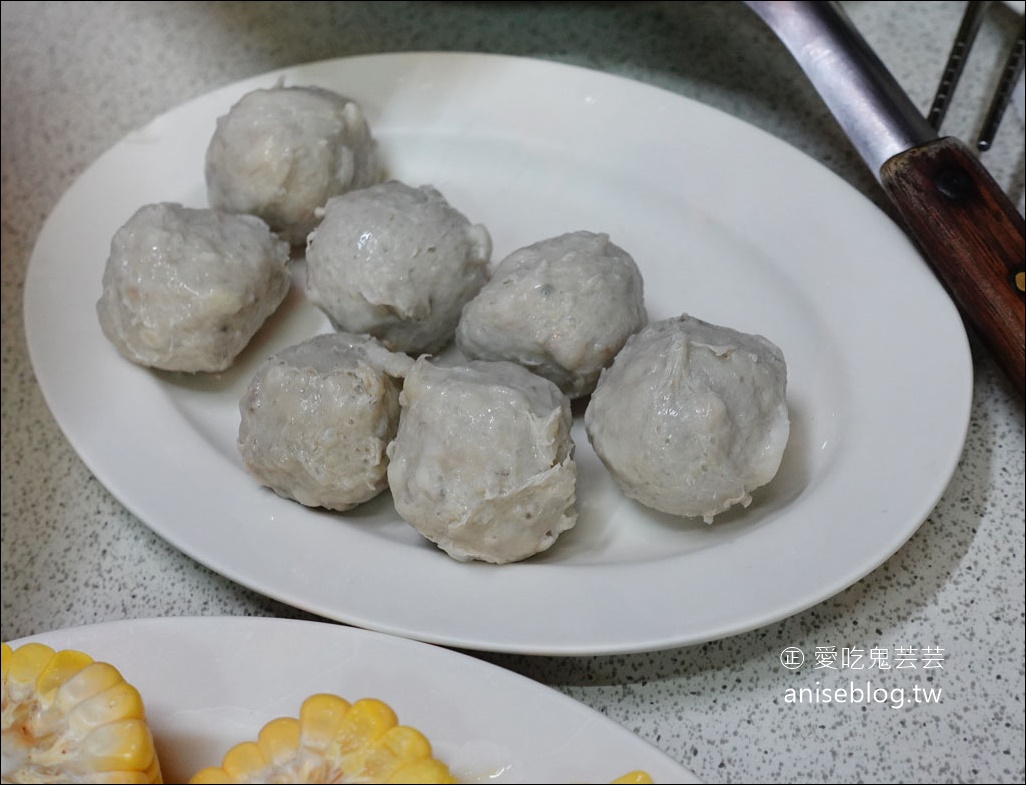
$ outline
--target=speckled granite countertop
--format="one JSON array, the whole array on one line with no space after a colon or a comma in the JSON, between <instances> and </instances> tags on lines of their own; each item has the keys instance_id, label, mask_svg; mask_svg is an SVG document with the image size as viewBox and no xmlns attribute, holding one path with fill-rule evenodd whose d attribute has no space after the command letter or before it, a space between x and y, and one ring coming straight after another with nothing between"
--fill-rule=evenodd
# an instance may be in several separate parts
<instances>
[{"instance_id":1,"label":"speckled granite countertop","mask_svg":"<svg viewBox=\"0 0 1026 785\"><path fill-rule=\"evenodd\" d=\"M2 2L2 632L4 641L52 629L126 618L228 614L310 618L220 577L175 550L122 507L93 477L68 444L42 398L27 355L22 306L26 266L43 222L62 194L84 169L125 134L188 99L237 80L290 64L371 52L431 50L487 51L554 59L637 78L716 106L801 148L882 205L876 185L783 52L739 3L412 3ZM492 654L479 656L561 690L648 739L708 782L1023 782L1024 775L1024 407L974 343L976 377L970 428L961 461L942 499L916 535L880 568L841 594L781 623L705 645L625 656L550 658ZM944 691L937 702L896 710L887 705L791 705L784 692L797 683L778 658L788 645L810 652L825 646L941 646L946 659L928 686L924 673L910 674L903 687L936 686ZM964 7L958 2L847 2L845 8L918 104L927 109ZM968 140L976 130L1017 21L1014 5L996 3L988 16L943 130ZM1010 109L987 163L1002 185L1022 204L1024 146L1021 115Z\"/></svg>"}]
</instances>

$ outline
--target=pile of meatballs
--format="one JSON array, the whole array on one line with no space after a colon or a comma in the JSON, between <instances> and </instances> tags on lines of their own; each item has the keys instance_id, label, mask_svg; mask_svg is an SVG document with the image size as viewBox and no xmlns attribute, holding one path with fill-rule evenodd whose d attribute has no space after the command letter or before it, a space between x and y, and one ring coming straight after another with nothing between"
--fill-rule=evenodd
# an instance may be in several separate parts
<instances>
[{"instance_id":1,"label":"pile of meatballs","mask_svg":"<svg viewBox=\"0 0 1026 785\"><path fill-rule=\"evenodd\" d=\"M217 372L227 369L289 293L293 250L306 255L305 297L326 315L333 329L263 360L240 402L238 448L248 471L259 483L303 505L345 512L390 488L397 514L456 561L517 562L545 550L578 521L571 400L585 399L584 428L597 455L626 495L657 511L707 521L736 504L749 505L752 491L769 482L778 470L789 432L785 360L779 348L765 338L705 322L688 315L648 323L642 275L633 257L603 233L577 229L517 249L493 265L490 232L455 209L435 187L385 180L374 137L358 103L323 87L280 85L247 93L219 120L206 152L205 173L209 209L190 209L171 202L144 205L114 235L96 311L104 334L125 358L142 366L180 372Z\"/></svg>"}]
</instances>

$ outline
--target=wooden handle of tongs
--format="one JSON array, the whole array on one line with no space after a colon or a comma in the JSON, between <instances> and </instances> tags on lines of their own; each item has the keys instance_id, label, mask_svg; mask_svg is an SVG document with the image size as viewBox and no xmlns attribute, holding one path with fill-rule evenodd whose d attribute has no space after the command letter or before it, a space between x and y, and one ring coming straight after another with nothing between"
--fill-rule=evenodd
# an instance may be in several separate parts
<instances>
[{"instance_id":1,"label":"wooden handle of tongs","mask_svg":"<svg viewBox=\"0 0 1026 785\"><path fill-rule=\"evenodd\" d=\"M1026 309L1024 218L968 147L957 139L944 137L892 157L881 168L881 183L906 223L908 229L968 323L991 352L1020 395L1026 397L1026 340L1024 336L1024 316Z\"/></svg>"}]
</instances>

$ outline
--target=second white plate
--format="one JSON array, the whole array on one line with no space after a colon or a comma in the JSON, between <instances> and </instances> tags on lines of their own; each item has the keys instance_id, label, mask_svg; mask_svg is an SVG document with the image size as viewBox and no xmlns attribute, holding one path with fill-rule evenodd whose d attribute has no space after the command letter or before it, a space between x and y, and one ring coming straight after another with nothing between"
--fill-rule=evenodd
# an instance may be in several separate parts
<instances>
[{"instance_id":1,"label":"second white plate","mask_svg":"<svg viewBox=\"0 0 1026 785\"><path fill-rule=\"evenodd\" d=\"M735 119L671 93L613 76L548 62L471 54L401 54L344 59L288 69L220 89L160 117L107 152L70 188L47 221L30 262L25 293L26 329L31 358L46 399L69 440L98 478L139 518L184 552L233 580L295 606L354 625L463 648L546 654L591 654L660 649L723 637L773 622L823 600L861 578L889 557L919 527L943 491L961 452L971 400L971 362L959 315L904 235L861 194L795 149ZM768 337L781 347L788 362L792 436L779 474L747 510L726 514L712 526L660 516L622 497L594 455L579 420L576 425L579 524L546 553L525 563L502 566L457 563L423 540L397 516L387 494L346 516L313 511L261 489L246 472L235 448L239 399L258 362L270 352L331 328L302 297L299 287L229 373L197 377L151 372L123 360L101 334L94 308L112 235L140 205L161 200L204 206L203 157L217 118L247 91L282 79L288 84L320 84L351 96L363 104L392 176L412 184L433 183L473 221L486 224L494 238L496 259L538 239L578 229L602 231L634 255L645 278L646 303L651 320L683 313Z\"/></svg>"},{"instance_id":2,"label":"second white plate","mask_svg":"<svg viewBox=\"0 0 1026 785\"><path fill-rule=\"evenodd\" d=\"M297 717L301 702L319 691L336 694L351 702L368 697L386 701L402 723L420 729L460 782L528 783L569 782L605 782L638 768L647 771L657 783L697 783L693 774L647 742L597 712L552 689L469 656L412 641L330 624L259 618L216 617L133 620L59 630L13 642L15 647L34 640L57 650L72 648L115 666L142 695L166 782L185 782L202 767L220 765L225 752L237 743L255 740L262 725L279 716Z\"/></svg>"}]
</instances>

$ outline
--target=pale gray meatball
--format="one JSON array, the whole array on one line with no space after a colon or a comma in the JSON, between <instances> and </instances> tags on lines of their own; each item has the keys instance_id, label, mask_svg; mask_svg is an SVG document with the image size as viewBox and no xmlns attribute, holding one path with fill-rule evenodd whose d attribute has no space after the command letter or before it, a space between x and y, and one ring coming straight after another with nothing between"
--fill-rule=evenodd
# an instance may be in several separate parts
<instances>
[{"instance_id":1,"label":"pale gray meatball","mask_svg":"<svg viewBox=\"0 0 1026 785\"><path fill-rule=\"evenodd\" d=\"M103 291L96 308L103 333L126 358L141 365L172 371L213 372L227 369L265 321L281 304L290 288L289 249L260 218L185 207L169 202L142 206L114 235L103 277Z\"/></svg>"},{"instance_id":2,"label":"pale gray meatball","mask_svg":"<svg viewBox=\"0 0 1026 785\"><path fill-rule=\"evenodd\" d=\"M260 216L289 243L302 245L319 220L315 212L333 196L381 181L381 172L376 145L359 104L323 87L280 86L248 92L219 120L206 152L205 173L209 204L215 208Z\"/></svg>"},{"instance_id":3,"label":"pale gray meatball","mask_svg":"<svg viewBox=\"0 0 1026 785\"><path fill-rule=\"evenodd\" d=\"M311 302L321 308L338 329L377 336L391 349L412 354L437 352L452 341L463 305L476 295L487 279L492 238L483 226L473 225L430 185L417 188L393 181L333 198L325 208L323 220L308 241L306 293Z\"/></svg>"},{"instance_id":4,"label":"pale gray meatball","mask_svg":"<svg viewBox=\"0 0 1026 785\"><path fill-rule=\"evenodd\" d=\"M549 548L562 533L575 525L576 472L569 401L554 384L512 363L472 361L467 364L441 367L421 357L406 377L401 398L403 411L398 434L388 450L390 458L388 477L397 512L421 533L455 559L462 561L476 559L500 564L522 560Z\"/></svg>"},{"instance_id":5,"label":"pale gray meatball","mask_svg":"<svg viewBox=\"0 0 1026 785\"><path fill-rule=\"evenodd\" d=\"M323 334L271 356L261 365L240 402L241 420L237 444L248 471L260 482L282 496L309 506L343 511L376 497L387 485L386 446L395 435L400 413L399 396L402 380L413 361L409 357L388 351L373 338L341 333Z\"/></svg>"},{"instance_id":6,"label":"pale gray meatball","mask_svg":"<svg viewBox=\"0 0 1026 785\"><path fill-rule=\"evenodd\" d=\"M661 512L687 517L702 517L706 522L736 504L749 505L752 491L768 483L778 470L789 434L789 418L786 400L786 364L781 350L764 337L713 325L686 315L654 323L632 337L601 377L585 412L586 431L596 452L626 495Z\"/></svg>"},{"instance_id":7,"label":"pale gray meatball","mask_svg":"<svg viewBox=\"0 0 1026 785\"><path fill-rule=\"evenodd\" d=\"M604 234L580 231L547 239L513 252L497 266L489 282L464 309L456 334L457 345L468 358L513 361L553 381L572 399L591 393L602 369L608 365L630 335L646 324L642 276L633 258Z\"/></svg>"}]
</instances>

